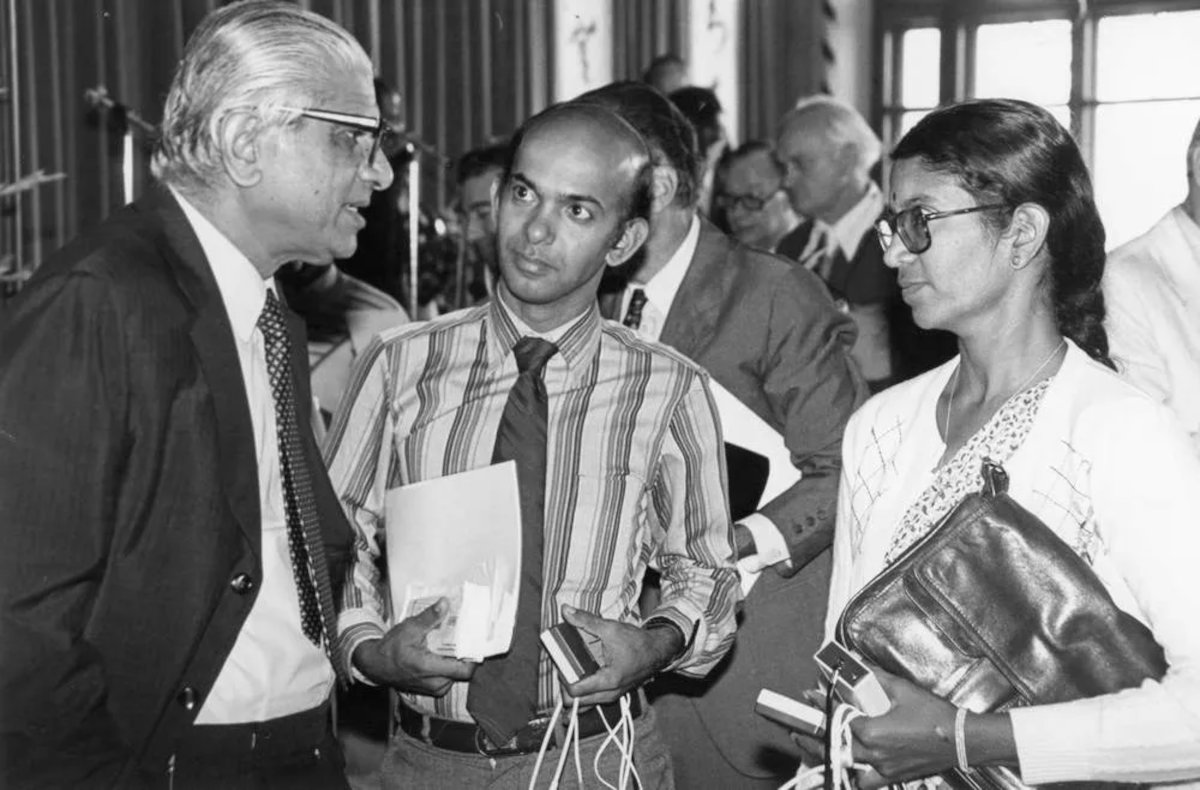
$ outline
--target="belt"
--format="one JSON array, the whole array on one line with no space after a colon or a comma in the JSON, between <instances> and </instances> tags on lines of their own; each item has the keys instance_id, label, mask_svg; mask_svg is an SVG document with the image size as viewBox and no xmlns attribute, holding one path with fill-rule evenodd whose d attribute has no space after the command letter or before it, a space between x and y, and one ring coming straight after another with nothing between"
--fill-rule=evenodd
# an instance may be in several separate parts
<instances>
[{"instance_id":1,"label":"belt","mask_svg":"<svg viewBox=\"0 0 1200 790\"><path fill-rule=\"evenodd\" d=\"M507 742L501 745L494 744L481 727L474 723L455 721L419 713L401 702L396 706L399 727L407 734L432 746L451 751L494 757L522 755L539 751L546 732L551 723L551 715L534 718L524 726ZM586 738L603 733L617 726L622 718L618 701L582 710L578 718L579 738ZM630 715L636 718L642 714L641 692L630 695Z\"/></svg>"}]
</instances>

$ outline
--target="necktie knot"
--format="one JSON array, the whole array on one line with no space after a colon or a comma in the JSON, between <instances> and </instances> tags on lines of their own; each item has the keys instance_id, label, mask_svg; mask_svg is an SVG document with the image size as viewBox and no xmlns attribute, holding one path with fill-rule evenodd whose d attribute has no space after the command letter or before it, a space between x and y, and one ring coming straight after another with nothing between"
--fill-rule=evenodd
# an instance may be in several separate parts
<instances>
[{"instance_id":1,"label":"necktie knot","mask_svg":"<svg viewBox=\"0 0 1200 790\"><path fill-rule=\"evenodd\" d=\"M631 295L629 304L624 318L622 323L627 327L634 329L638 329L640 325L644 306L648 300L645 290L641 288L635 288Z\"/></svg>"},{"instance_id":2,"label":"necktie knot","mask_svg":"<svg viewBox=\"0 0 1200 790\"><path fill-rule=\"evenodd\" d=\"M514 352L520 373L532 372L536 375L542 370L548 361L559 349L556 345L540 338L532 337L522 337L514 348Z\"/></svg>"}]
</instances>

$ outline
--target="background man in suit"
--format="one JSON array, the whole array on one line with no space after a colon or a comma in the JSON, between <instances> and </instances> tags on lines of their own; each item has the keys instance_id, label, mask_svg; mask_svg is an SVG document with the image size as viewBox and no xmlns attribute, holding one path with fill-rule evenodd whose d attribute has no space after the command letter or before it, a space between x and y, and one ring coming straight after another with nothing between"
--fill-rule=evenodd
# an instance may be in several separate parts
<instances>
[{"instance_id":1,"label":"background man in suit","mask_svg":"<svg viewBox=\"0 0 1200 790\"><path fill-rule=\"evenodd\" d=\"M327 709L336 671L327 654L335 637L334 599L352 537L326 476L313 438L302 323L281 306L270 277L280 265L292 260L324 264L354 251L362 206L393 177L376 148L381 129L368 56L345 30L290 3L250 2L228 5L208 15L192 36L168 96L152 168L161 185L55 255L37 273L0 324L0 692L3 787L345 787L341 758L330 732Z\"/></svg>"},{"instance_id":2,"label":"background man in suit","mask_svg":"<svg viewBox=\"0 0 1200 790\"><path fill-rule=\"evenodd\" d=\"M686 119L659 95L635 83L618 83L584 95L577 101L598 103L618 111L649 140L654 158L654 200L644 256L622 282L601 297L604 312L681 351L709 371L714 380L780 433L804 479L734 525L738 556L749 569L766 569L748 596L732 656L705 683L662 696L654 703L673 753L677 784L683 788L730 787L756 784L774 788L795 769L798 754L784 730L755 716L752 703L760 688L804 689L817 681L810 656L819 647L827 589L842 432L849 416L862 401L866 392L847 354L854 340L854 324L835 309L824 287L810 271L736 243L696 215L695 202L699 166L695 137Z\"/></svg>"},{"instance_id":3,"label":"background man in suit","mask_svg":"<svg viewBox=\"0 0 1200 790\"><path fill-rule=\"evenodd\" d=\"M954 341L943 333L925 332L913 325L911 311L901 300L895 274L883 264L883 252L872 230L884 207L883 196L869 174L881 156L881 143L864 118L853 107L826 95L802 99L780 122L775 151L785 170L784 184L795 212L809 219L781 241L776 251L796 261L818 274L857 323L860 332L852 354L873 392L925 370L955 353Z\"/></svg>"},{"instance_id":4,"label":"background man in suit","mask_svg":"<svg viewBox=\"0 0 1200 790\"><path fill-rule=\"evenodd\" d=\"M607 733L622 717L616 701L628 693L637 733L633 756L644 788L670 787L670 759L638 689L663 670L702 676L720 660L732 642L737 589L716 420L704 372L675 352L601 318L595 296L601 273L633 256L646 238L650 199L649 154L639 135L610 110L559 104L526 122L513 138L511 163L495 198L500 278L496 298L481 306L385 333L370 352L332 428L328 448L331 478L360 536L344 611L342 649L366 679L408 690L397 710L399 727L381 769L385 787L457 788L526 788L560 691L558 678L537 634L564 619L599 639L601 670L565 688L581 705L578 721L581 761L616 786L619 756ZM377 561L384 529L399 529L385 508L388 489L506 461L516 461L523 524L521 581L511 648L464 673L429 672L423 632L405 621L385 631ZM664 581L661 604L644 622L636 609L646 566L659 566Z\"/></svg>"},{"instance_id":5,"label":"background man in suit","mask_svg":"<svg viewBox=\"0 0 1200 790\"><path fill-rule=\"evenodd\" d=\"M724 181L715 199L716 209L724 212L729 224L730 234L746 245L773 252L781 240L799 225L800 219L791 207L787 193L783 188L783 173L770 145L761 141L754 140L744 143L728 155L724 163Z\"/></svg>"}]
</instances>

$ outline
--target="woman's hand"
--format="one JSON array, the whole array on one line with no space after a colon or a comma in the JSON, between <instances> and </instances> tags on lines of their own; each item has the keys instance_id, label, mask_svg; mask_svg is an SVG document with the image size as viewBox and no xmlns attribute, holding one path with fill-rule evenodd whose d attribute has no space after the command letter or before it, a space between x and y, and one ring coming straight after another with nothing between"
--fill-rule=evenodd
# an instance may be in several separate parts
<instances>
[{"instance_id":1,"label":"woman's hand","mask_svg":"<svg viewBox=\"0 0 1200 790\"><path fill-rule=\"evenodd\" d=\"M882 716L857 718L849 725L854 736L853 755L855 762L868 764L876 770L885 783L912 780L939 774L957 766L954 732L955 706L908 681L874 667L874 671L891 702L891 710ZM859 784L865 790L869 790L867 784Z\"/></svg>"},{"instance_id":2,"label":"woman's hand","mask_svg":"<svg viewBox=\"0 0 1200 790\"><path fill-rule=\"evenodd\" d=\"M958 766L954 729L957 707L908 681L873 666L872 668L892 703L889 712L881 716L855 719L850 726L854 737L853 754L856 763L865 763L873 767L883 778L880 782L860 781L860 790L872 790L882 784L924 778L945 772ZM1018 760L1010 719L1006 713L968 714L965 724L964 745L970 765L1001 765L1017 768Z\"/></svg>"}]
</instances>

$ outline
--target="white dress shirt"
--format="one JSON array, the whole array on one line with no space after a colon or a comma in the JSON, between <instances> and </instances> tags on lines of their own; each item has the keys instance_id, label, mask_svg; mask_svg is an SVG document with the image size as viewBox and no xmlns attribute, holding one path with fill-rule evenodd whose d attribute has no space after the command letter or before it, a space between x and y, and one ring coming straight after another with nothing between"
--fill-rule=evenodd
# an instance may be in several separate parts
<instances>
[{"instance_id":1,"label":"white dress shirt","mask_svg":"<svg viewBox=\"0 0 1200 790\"><path fill-rule=\"evenodd\" d=\"M693 214L692 222L684 239L664 267L644 284L631 280L626 286L621 303L620 318L624 319L634 291L641 288L648 299L643 307L638 333L653 340L659 340L667 317L698 248L701 225L699 217ZM758 512L742 518L739 522L750 530L755 542L756 554L744 558L738 562L743 574L754 574L771 565L791 559L787 544L779 530L767 517ZM713 386L720 386L713 380Z\"/></svg>"},{"instance_id":2,"label":"white dress shirt","mask_svg":"<svg viewBox=\"0 0 1200 790\"><path fill-rule=\"evenodd\" d=\"M873 182L869 182L868 189L858 203L832 225L832 234L846 259L852 260L867 233L871 233L884 208L884 200L880 188Z\"/></svg>"},{"instance_id":3,"label":"white dress shirt","mask_svg":"<svg viewBox=\"0 0 1200 790\"><path fill-rule=\"evenodd\" d=\"M267 291L274 286L264 279L240 250L176 191L172 191L197 236L214 275L231 324L251 415L257 461L261 516L262 575L258 595L238 637L196 719L196 724L227 724L268 720L316 708L329 697L334 681L333 669L322 648L312 643L301 631L300 609L289 549L273 396L267 367L265 341L256 324L265 304Z\"/></svg>"}]
</instances>

